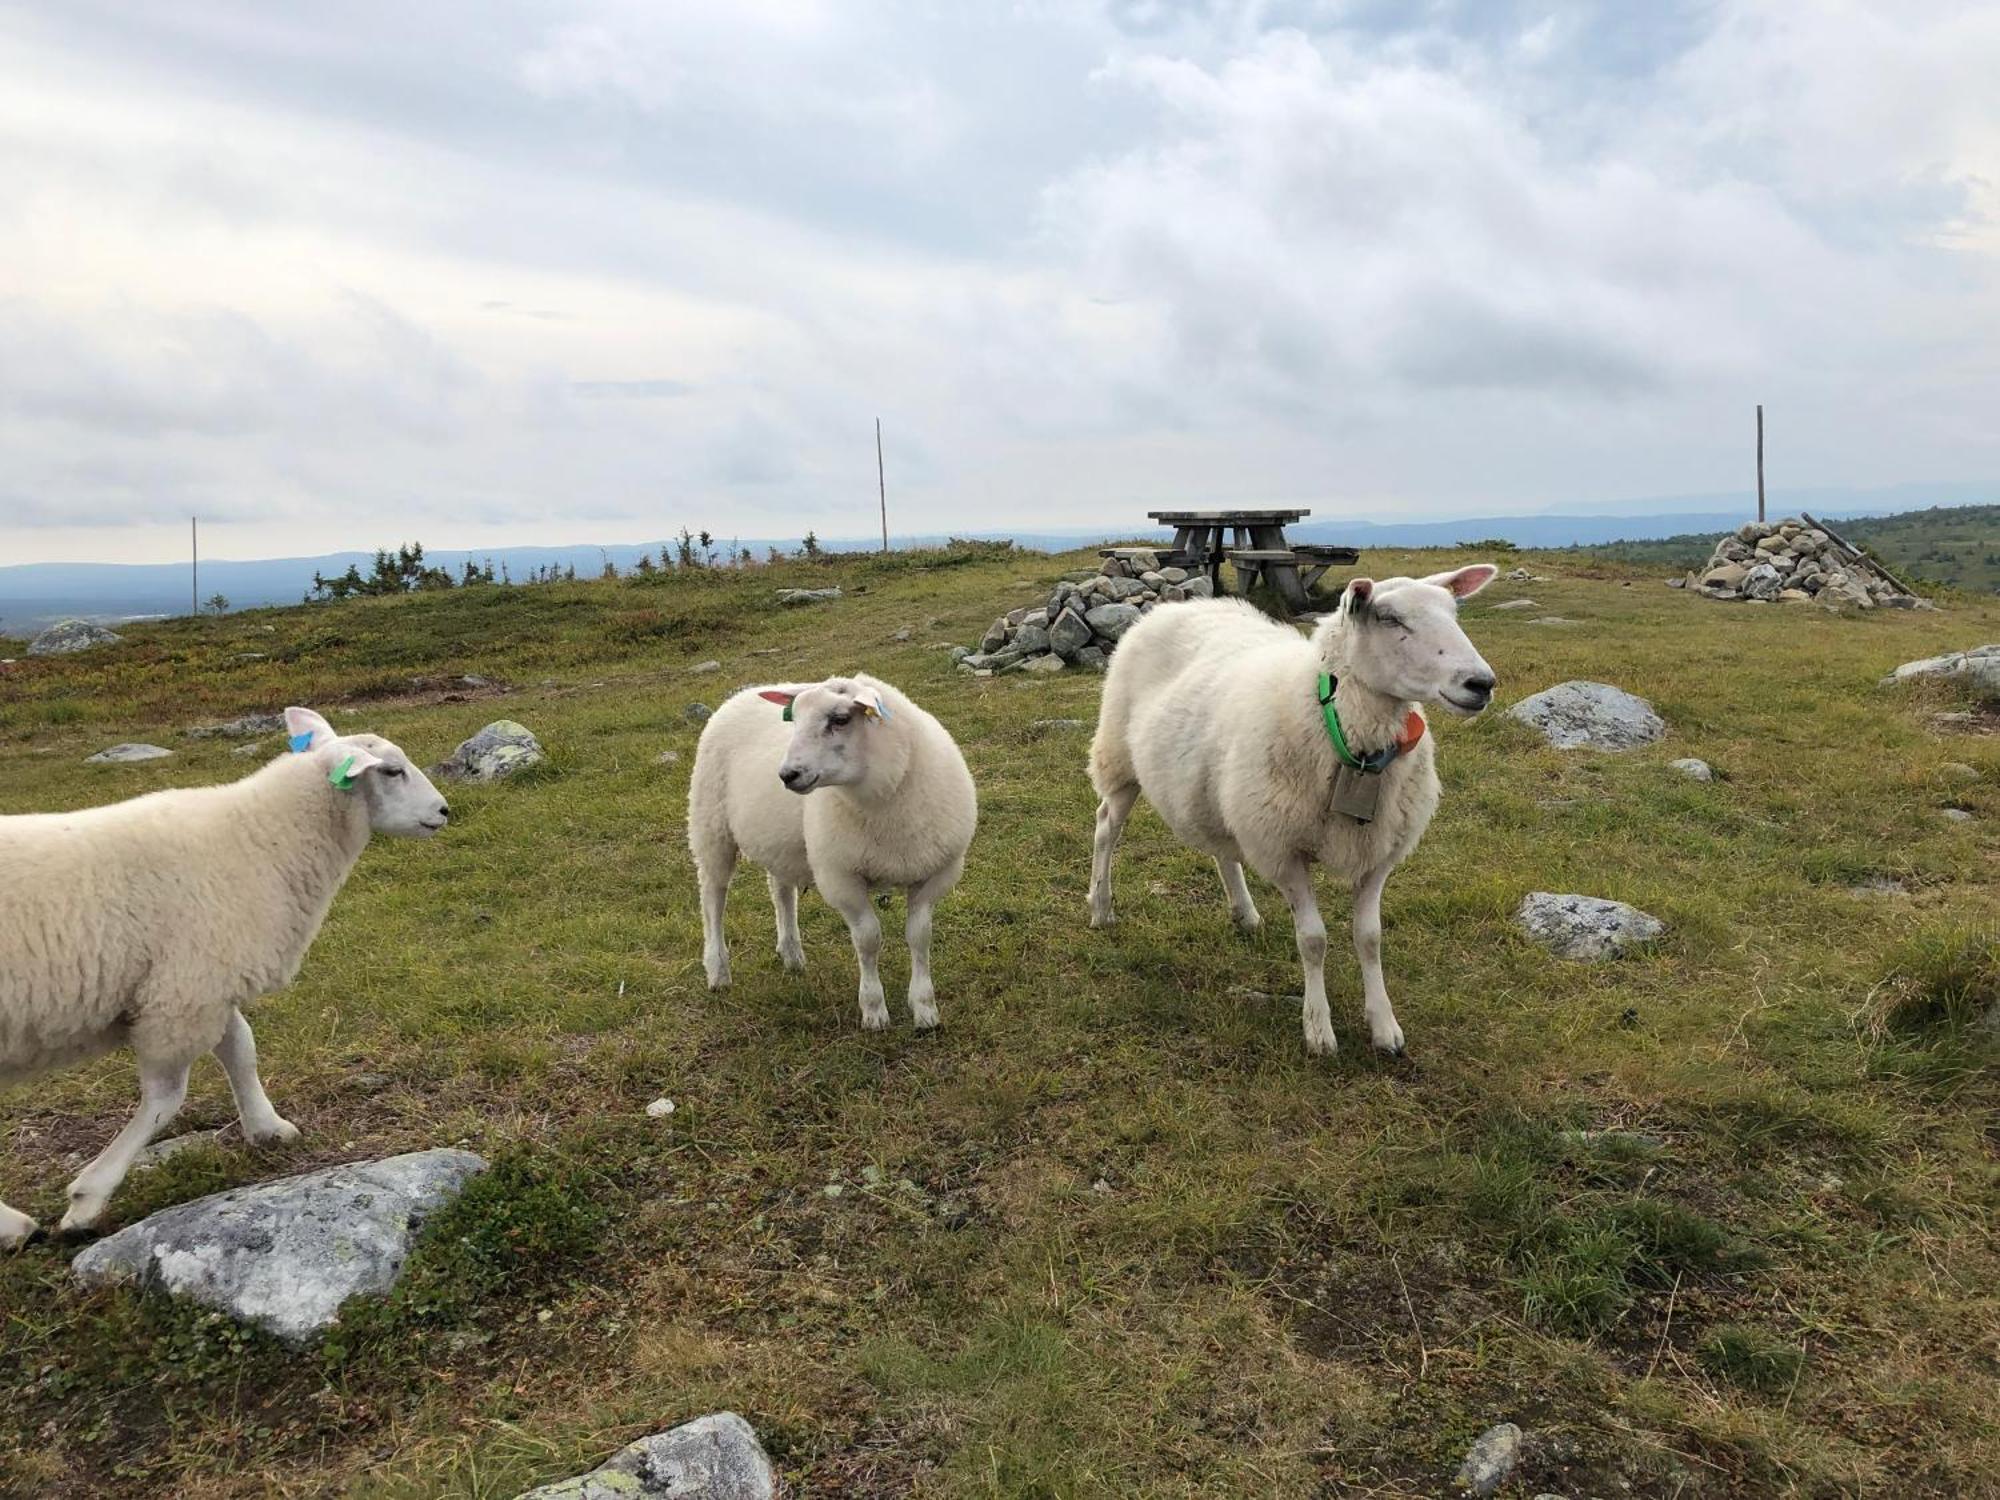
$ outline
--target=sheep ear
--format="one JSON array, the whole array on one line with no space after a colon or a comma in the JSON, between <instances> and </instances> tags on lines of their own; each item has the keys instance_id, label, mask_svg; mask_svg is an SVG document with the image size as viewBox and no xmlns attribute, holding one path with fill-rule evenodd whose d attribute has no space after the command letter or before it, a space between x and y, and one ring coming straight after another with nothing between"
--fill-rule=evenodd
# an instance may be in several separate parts
<instances>
[{"instance_id":1,"label":"sheep ear","mask_svg":"<svg viewBox=\"0 0 2000 1500\"><path fill-rule=\"evenodd\" d=\"M1422 581L1444 588L1458 598L1466 598L1480 591L1496 577L1499 571L1496 565L1483 563L1469 566L1450 572L1431 575Z\"/></svg>"},{"instance_id":2,"label":"sheep ear","mask_svg":"<svg viewBox=\"0 0 2000 1500\"><path fill-rule=\"evenodd\" d=\"M383 759L366 750L356 746L343 747L337 755L328 775L328 782L337 789L343 791L351 790L360 775L383 764Z\"/></svg>"},{"instance_id":3,"label":"sheep ear","mask_svg":"<svg viewBox=\"0 0 2000 1500\"><path fill-rule=\"evenodd\" d=\"M1343 610L1353 616L1362 617L1368 614L1372 607L1372 595L1375 585L1372 579L1363 577L1350 580L1344 593Z\"/></svg>"},{"instance_id":4,"label":"sheep ear","mask_svg":"<svg viewBox=\"0 0 2000 1500\"><path fill-rule=\"evenodd\" d=\"M863 688L856 694L855 703L864 715L884 721L891 717L891 712L886 698L879 690L871 688Z\"/></svg>"},{"instance_id":5,"label":"sheep ear","mask_svg":"<svg viewBox=\"0 0 2000 1500\"><path fill-rule=\"evenodd\" d=\"M316 712L302 707L289 707L283 712L291 750L300 753L316 748L338 737L337 733L326 719Z\"/></svg>"},{"instance_id":6,"label":"sheep ear","mask_svg":"<svg viewBox=\"0 0 2000 1500\"><path fill-rule=\"evenodd\" d=\"M789 707L798 694L802 689L796 686L783 686L758 689L758 696L763 700Z\"/></svg>"}]
</instances>

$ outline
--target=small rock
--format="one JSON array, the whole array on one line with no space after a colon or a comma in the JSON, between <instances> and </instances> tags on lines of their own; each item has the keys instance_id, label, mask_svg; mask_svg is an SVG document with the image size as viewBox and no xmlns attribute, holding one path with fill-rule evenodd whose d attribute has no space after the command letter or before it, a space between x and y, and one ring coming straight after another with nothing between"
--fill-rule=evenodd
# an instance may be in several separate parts
<instances>
[{"instance_id":1,"label":"small rock","mask_svg":"<svg viewBox=\"0 0 2000 1500\"><path fill-rule=\"evenodd\" d=\"M1211 579L1204 574L1186 579L1180 586L1188 598L1194 599L1214 597L1214 585Z\"/></svg>"},{"instance_id":2,"label":"small rock","mask_svg":"<svg viewBox=\"0 0 2000 1500\"><path fill-rule=\"evenodd\" d=\"M776 591L777 603L782 606L797 606L837 600L843 597L841 588L836 587L815 589L780 589Z\"/></svg>"},{"instance_id":3,"label":"small rock","mask_svg":"<svg viewBox=\"0 0 2000 1500\"><path fill-rule=\"evenodd\" d=\"M149 1144L133 1160L132 1171L137 1172L151 1169L193 1147L219 1144L224 1134L223 1127L209 1130L193 1131Z\"/></svg>"},{"instance_id":4,"label":"small rock","mask_svg":"<svg viewBox=\"0 0 2000 1500\"><path fill-rule=\"evenodd\" d=\"M112 764L135 763L170 757L175 753L165 748L143 743L120 743L85 758L85 763Z\"/></svg>"},{"instance_id":5,"label":"small rock","mask_svg":"<svg viewBox=\"0 0 2000 1500\"><path fill-rule=\"evenodd\" d=\"M1626 750L1658 741L1665 733L1665 724L1646 701L1608 684L1570 680L1522 700L1508 710L1510 716L1539 730L1551 745L1561 749Z\"/></svg>"},{"instance_id":6,"label":"small rock","mask_svg":"<svg viewBox=\"0 0 2000 1500\"><path fill-rule=\"evenodd\" d=\"M674 1114L676 1107L674 1102L671 1098L661 1097L650 1102L646 1107L646 1113L650 1118L661 1119Z\"/></svg>"},{"instance_id":7,"label":"small rock","mask_svg":"<svg viewBox=\"0 0 2000 1500\"><path fill-rule=\"evenodd\" d=\"M1907 890L1902 881L1888 876L1872 875L1848 887L1848 893L1861 896L1896 896L1906 894Z\"/></svg>"},{"instance_id":8,"label":"small rock","mask_svg":"<svg viewBox=\"0 0 2000 1500\"><path fill-rule=\"evenodd\" d=\"M678 751L668 749L660 751L654 758L653 763L661 765L677 764L681 758Z\"/></svg>"},{"instance_id":9,"label":"small rock","mask_svg":"<svg viewBox=\"0 0 2000 1500\"><path fill-rule=\"evenodd\" d=\"M1536 625L1561 626L1569 626L1579 622L1565 617L1555 616L1545 616L1536 618L1529 623Z\"/></svg>"},{"instance_id":10,"label":"small rock","mask_svg":"<svg viewBox=\"0 0 2000 1500\"><path fill-rule=\"evenodd\" d=\"M1008 637L1008 624L1006 618L1002 616L995 619L981 638L979 648L981 652L989 653L999 650L1006 644Z\"/></svg>"},{"instance_id":11,"label":"small rock","mask_svg":"<svg viewBox=\"0 0 2000 1500\"><path fill-rule=\"evenodd\" d=\"M1098 605L1087 612L1084 618L1095 636L1114 642L1123 636L1140 617L1139 609L1130 603L1114 603Z\"/></svg>"},{"instance_id":12,"label":"small rock","mask_svg":"<svg viewBox=\"0 0 2000 1500\"><path fill-rule=\"evenodd\" d=\"M1134 601L1147 594L1148 590L1142 582L1135 578L1107 578L1105 587L1099 592L1114 603L1121 602Z\"/></svg>"},{"instance_id":13,"label":"small rock","mask_svg":"<svg viewBox=\"0 0 2000 1500\"><path fill-rule=\"evenodd\" d=\"M1020 670L1043 675L1063 671L1065 664L1062 658L1052 653L1048 653L1029 658L1021 664Z\"/></svg>"},{"instance_id":14,"label":"small rock","mask_svg":"<svg viewBox=\"0 0 2000 1500\"><path fill-rule=\"evenodd\" d=\"M1108 667L1108 658L1103 650L1093 645L1084 648L1077 654L1075 665L1083 669L1102 672Z\"/></svg>"},{"instance_id":15,"label":"small rock","mask_svg":"<svg viewBox=\"0 0 2000 1500\"><path fill-rule=\"evenodd\" d=\"M1673 760L1669 764L1670 768L1678 771L1689 778L1701 782L1711 782L1715 779L1712 767L1702 759L1691 757Z\"/></svg>"},{"instance_id":16,"label":"small rock","mask_svg":"<svg viewBox=\"0 0 2000 1500\"><path fill-rule=\"evenodd\" d=\"M691 724L703 724L712 716L713 710L705 704L698 702L691 702L684 708L682 716L685 721Z\"/></svg>"},{"instance_id":17,"label":"small rock","mask_svg":"<svg viewBox=\"0 0 2000 1500\"><path fill-rule=\"evenodd\" d=\"M329 1169L233 1190L167 1208L84 1249L72 1262L73 1275L85 1286L132 1284L190 1298L295 1343L334 1324L343 1304L356 1295L385 1293L394 1285L423 1221L487 1165L469 1151L433 1150Z\"/></svg>"},{"instance_id":18,"label":"small rock","mask_svg":"<svg viewBox=\"0 0 2000 1500\"><path fill-rule=\"evenodd\" d=\"M459 745L450 757L436 768L437 773L449 779L491 783L546 761L545 753L533 733L515 721L503 720L493 722Z\"/></svg>"},{"instance_id":19,"label":"small rock","mask_svg":"<svg viewBox=\"0 0 2000 1500\"><path fill-rule=\"evenodd\" d=\"M1534 600L1527 598L1521 598L1494 605L1493 612L1511 611L1535 608L1539 607Z\"/></svg>"},{"instance_id":20,"label":"small rock","mask_svg":"<svg viewBox=\"0 0 2000 1500\"><path fill-rule=\"evenodd\" d=\"M122 637L109 629L86 621L71 619L56 623L37 635L26 649L26 655L33 656L74 653L120 642Z\"/></svg>"},{"instance_id":21,"label":"small rock","mask_svg":"<svg viewBox=\"0 0 2000 1500\"><path fill-rule=\"evenodd\" d=\"M1060 656L1073 660L1079 652L1089 645L1092 639L1091 627L1077 611L1066 607L1056 616L1047 633L1050 648Z\"/></svg>"},{"instance_id":22,"label":"small rock","mask_svg":"<svg viewBox=\"0 0 2000 1500\"><path fill-rule=\"evenodd\" d=\"M1478 1496L1490 1496L1506 1481L1518 1462L1522 1444L1522 1431L1514 1423L1500 1423L1488 1429L1474 1442L1458 1472L1455 1482L1460 1490Z\"/></svg>"},{"instance_id":23,"label":"small rock","mask_svg":"<svg viewBox=\"0 0 2000 1500\"><path fill-rule=\"evenodd\" d=\"M721 671L721 664L719 660L709 659L691 666L686 670L690 674L705 674Z\"/></svg>"},{"instance_id":24,"label":"small rock","mask_svg":"<svg viewBox=\"0 0 2000 1500\"><path fill-rule=\"evenodd\" d=\"M1049 651L1051 644L1051 635L1047 629L1037 624L1024 622L1017 630L1010 643L1012 647L1029 654Z\"/></svg>"},{"instance_id":25,"label":"small rock","mask_svg":"<svg viewBox=\"0 0 2000 1500\"><path fill-rule=\"evenodd\" d=\"M1183 583L1190 577L1188 571L1176 566L1171 566L1160 569L1160 577L1166 584L1175 585Z\"/></svg>"},{"instance_id":26,"label":"small rock","mask_svg":"<svg viewBox=\"0 0 2000 1500\"><path fill-rule=\"evenodd\" d=\"M516 1500L683 1500L773 1500L777 1493L775 1473L752 1427L739 1415L728 1411L712 1414L631 1444L590 1473L523 1493Z\"/></svg>"},{"instance_id":27,"label":"small rock","mask_svg":"<svg viewBox=\"0 0 2000 1500\"><path fill-rule=\"evenodd\" d=\"M1057 731L1069 731L1080 730L1086 727L1086 721L1073 718L1038 719L1029 724L1031 732L1042 733Z\"/></svg>"},{"instance_id":28,"label":"small rock","mask_svg":"<svg viewBox=\"0 0 2000 1500\"><path fill-rule=\"evenodd\" d=\"M266 747L258 742L250 743L233 747L230 753L237 757L247 757L263 753Z\"/></svg>"},{"instance_id":29,"label":"small rock","mask_svg":"<svg viewBox=\"0 0 2000 1500\"><path fill-rule=\"evenodd\" d=\"M1589 960L1613 957L1658 938L1665 930L1664 922L1623 902L1572 894L1534 892L1525 897L1516 913L1516 922L1533 939L1564 959Z\"/></svg>"},{"instance_id":30,"label":"small rock","mask_svg":"<svg viewBox=\"0 0 2000 1500\"><path fill-rule=\"evenodd\" d=\"M1946 808L1942 810L1942 815L1946 821L1957 823L1969 822L1974 820L1974 814L1968 810L1957 808Z\"/></svg>"},{"instance_id":31,"label":"small rock","mask_svg":"<svg viewBox=\"0 0 2000 1500\"><path fill-rule=\"evenodd\" d=\"M1982 779L1981 772L1969 764L1957 762L1946 762L1940 764L1937 769L1938 778L1949 781L1967 783L1976 782ZM131 757L135 758L151 758L149 757Z\"/></svg>"}]
</instances>

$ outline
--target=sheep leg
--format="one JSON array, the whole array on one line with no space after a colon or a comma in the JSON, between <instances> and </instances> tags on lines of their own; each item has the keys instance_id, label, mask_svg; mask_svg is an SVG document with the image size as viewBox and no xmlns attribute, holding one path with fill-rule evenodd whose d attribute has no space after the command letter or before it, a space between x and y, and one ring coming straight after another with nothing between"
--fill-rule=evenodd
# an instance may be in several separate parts
<instances>
[{"instance_id":1,"label":"sheep leg","mask_svg":"<svg viewBox=\"0 0 2000 1500\"><path fill-rule=\"evenodd\" d=\"M931 971L931 939L935 903L956 883L961 867L954 866L910 888L907 894L906 935L912 963L909 999L914 1025L919 1030L935 1027L939 1022Z\"/></svg>"},{"instance_id":2,"label":"sheep leg","mask_svg":"<svg viewBox=\"0 0 2000 1500\"><path fill-rule=\"evenodd\" d=\"M767 877L776 919L777 952L785 969L796 972L805 968L805 961L798 921L799 888L783 884L775 875Z\"/></svg>"},{"instance_id":3,"label":"sheep leg","mask_svg":"<svg viewBox=\"0 0 2000 1500\"><path fill-rule=\"evenodd\" d=\"M300 1133L296 1127L278 1115L265 1092L258 1073L254 1034L240 1011L232 1011L222 1039L213 1050L226 1075L246 1138L253 1143L289 1142L297 1139Z\"/></svg>"},{"instance_id":4,"label":"sheep leg","mask_svg":"<svg viewBox=\"0 0 2000 1500\"><path fill-rule=\"evenodd\" d=\"M35 1220L0 1201L0 1252L17 1250L27 1244L37 1233L38 1227Z\"/></svg>"},{"instance_id":5,"label":"sheep leg","mask_svg":"<svg viewBox=\"0 0 2000 1500\"><path fill-rule=\"evenodd\" d=\"M882 940L881 924L865 881L842 878L834 881L819 880L820 891L847 922L860 970L859 997L862 1027L866 1030L885 1030L891 1022L879 973L879 958Z\"/></svg>"},{"instance_id":6,"label":"sheep leg","mask_svg":"<svg viewBox=\"0 0 2000 1500\"><path fill-rule=\"evenodd\" d=\"M1304 969L1303 1026L1307 1051L1315 1055L1333 1054L1337 1048L1325 987L1326 928L1316 900L1309 867L1303 859L1293 858L1277 868L1275 881L1291 909L1295 927L1295 938Z\"/></svg>"},{"instance_id":7,"label":"sheep leg","mask_svg":"<svg viewBox=\"0 0 2000 1500\"><path fill-rule=\"evenodd\" d=\"M1256 907L1247 886L1242 865L1239 860L1216 856L1216 862L1233 920L1239 928L1247 932L1255 932L1261 925L1261 916Z\"/></svg>"},{"instance_id":8,"label":"sheep leg","mask_svg":"<svg viewBox=\"0 0 2000 1500\"><path fill-rule=\"evenodd\" d=\"M1115 922L1112 893L1112 866L1118 842L1139 792L1137 783L1127 783L1104 794L1097 811L1093 847L1092 876L1089 897L1091 916L1090 924L1094 929L1109 926Z\"/></svg>"},{"instance_id":9,"label":"sheep leg","mask_svg":"<svg viewBox=\"0 0 2000 1500\"><path fill-rule=\"evenodd\" d=\"M68 1186L69 1208L59 1226L63 1232L87 1231L97 1225L112 1194L125 1178L134 1160L155 1135L176 1117L185 1099L189 1069L188 1063L166 1064L141 1060L139 1068L142 1098L136 1114L99 1156Z\"/></svg>"},{"instance_id":10,"label":"sheep leg","mask_svg":"<svg viewBox=\"0 0 2000 1500\"><path fill-rule=\"evenodd\" d=\"M708 986L711 991L727 988L731 982L731 968L724 927L724 912L729 884L737 863L737 850L731 845L723 849L706 851L698 860L704 934L704 960Z\"/></svg>"},{"instance_id":11,"label":"sheep leg","mask_svg":"<svg viewBox=\"0 0 2000 1500\"><path fill-rule=\"evenodd\" d=\"M1404 1034L1393 1013L1384 980L1381 962L1381 925L1380 900L1390 869L1384 868L1365 875L1354 887L1353 935L1363 981L1366 1015L1374 1047L1393 1056L1404 1052Z\"/></svg>"}]
</instances>

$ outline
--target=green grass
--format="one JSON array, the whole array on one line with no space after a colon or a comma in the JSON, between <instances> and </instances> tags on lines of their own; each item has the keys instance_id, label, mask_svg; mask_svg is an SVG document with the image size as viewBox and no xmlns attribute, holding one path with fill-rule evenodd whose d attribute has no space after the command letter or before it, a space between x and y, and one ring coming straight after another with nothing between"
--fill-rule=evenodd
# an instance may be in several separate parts
<instances>
[{"instance_id":1,"label":"green grass","mask_svg":"<svg viewBox=\"0 0 2000 1500\"><path fill-rule=\"evenodd\" d=\"M1282 902L1261 888L1262 932L1232 930L1211 868L1142 810L1127 833L1117 929L1083 925L1091 808L1082 734L1032 723L1094 716L1098 678L966 678L942 651L1086 561L964 550L703 576L470 591L139 625L111 652L21 662L0 681L0 813L57 809L243 774L229 741L185 739L188 726L304 699L431 762L492 718L528 723L552 755L531 777L452 791L454 827L439 841L371 848L294 985L255 1016L269 1090L306 1138L286 1150L200 1147L131 1180L112 1205L114 1225L197 1194L340 1160L463 1142L497 1163L433 1228L400 1291L299 1352L170 1302L76 1289L49 1245L0 1263L0 1492L495 1498L588 1467L630 1437L724 1406L754 1422L796 1495L948 1497L1438 1495L1482 1428L1513 1419L1534 1435L1514 1491L1655 1496L1979 1494L2000 1464L1995 1388L1994 950L2000 738L1935 725L1944 696L1875 686L1897 661L2000 638L2000 603L1860 617L1707 607L1613 564L1523 553L1543 583L1496 586L1464 612L1509 701L1574 676L1647 695L1673 728L1664 744L1612 758L1554 753L1501 714L1436 723L1446 800L1426 842L1387 888L1385 962L1411 1058L1370 1055L1347 945L1329 966L1341 1055L1305 1057L1294 1003L1299 976ZM897 681L955 729L981 786L982 824L964 882L938 915L939 1034L909 1031L899 937L884 953L896 1028L861 1033L845 927L816 899L801 904L809 972L778 968L761 881L746 870L731 897L736 988L708 995L683 821L696 730L682 711L739 685L861 667ZM65 1182L132 1108L130 1061L113 1057L0 1097L0 1197L52 1220ZM1566 965L1519 938L1509 914L1535 888L1618 896L1670 921L1662 941L1617 964ZM182 1127L230 1118L219 1070L201 1066ZM86 767L83 756L123 738L169 745L171 761ZM834 583L848 594L830 607L772 609L769 588ZM1489 606L1525 593L1581 626L1558 631ZM1371 572L1436 571L1462 556L1370 556ZM1696 785L1666 764L1693 753L1725 778Z\"/></svg>"}]
</instances>

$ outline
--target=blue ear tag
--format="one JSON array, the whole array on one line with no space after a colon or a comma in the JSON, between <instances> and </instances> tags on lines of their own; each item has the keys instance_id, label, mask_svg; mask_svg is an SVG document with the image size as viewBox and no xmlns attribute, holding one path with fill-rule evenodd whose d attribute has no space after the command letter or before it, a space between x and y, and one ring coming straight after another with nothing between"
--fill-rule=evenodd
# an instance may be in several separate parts
<instances>
[{"instance_id":1,"label":"blue ear tag","mask_svg":"<svg viewBox=\"0 0 2000 1500\"><path fill-rule=\"evenodd\" d=\"M351 790L355 784L352 769L355 759L354 755L349 755L329 774L328 781L337 790L344 791Z\"/></svg>"},{"instance_id":2,"label":"blue ear tag","mask_svg":"<svg viewBox=\"0 0 2000 1500\"><path fill-rule=\"evenodd\" d=\"M289 736L289 745L292 753L303 753L310 748L312 736L311 730Z\"/></svg>"}]
</instances>

